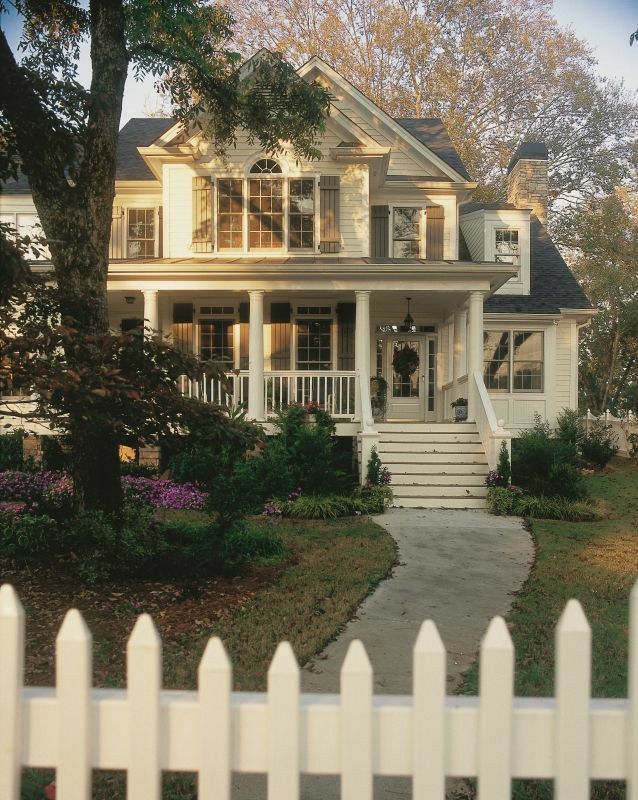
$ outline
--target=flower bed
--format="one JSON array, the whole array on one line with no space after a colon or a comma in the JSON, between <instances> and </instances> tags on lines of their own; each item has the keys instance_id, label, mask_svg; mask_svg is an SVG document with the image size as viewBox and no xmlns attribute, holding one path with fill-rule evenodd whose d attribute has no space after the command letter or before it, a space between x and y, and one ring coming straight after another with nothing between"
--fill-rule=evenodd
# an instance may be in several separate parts
<instances>
[{"instance_id":1,"label":"flower bed","mask_svg":"<svg viewBox=\"0 0 638 800\"><path fill-rule=\"evenodd\" d=\"M35 506L61 509L66 506L70 508L73 494L72 480L68 474L61 472L42 471L33 473L17 471L0 471L0 509L10 506L12 510L24 509L29 510ZM141 502L156 509L193 510L201 510L205 507L208 495L192 483L181 484L167 479L154 479L127 475L122 477L122 484L125 500L129 502Z\"/></svg>"}]
</instances>

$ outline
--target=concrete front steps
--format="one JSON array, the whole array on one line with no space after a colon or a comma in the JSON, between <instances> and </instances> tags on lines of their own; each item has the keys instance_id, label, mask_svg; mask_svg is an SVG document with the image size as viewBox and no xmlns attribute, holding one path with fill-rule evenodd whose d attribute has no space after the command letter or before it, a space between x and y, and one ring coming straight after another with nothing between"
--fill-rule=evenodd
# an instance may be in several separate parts
<instances>
[{"instance_id":1,"label":"concrete front steps","mask_svg":"<svg viewBox=\"0 0 638 800\"><path fill-rule=\"evenodd\" d=\"M383 423L376 426L379 433L378 453L382 461L391 472L395 506L419 508L486 508L486 493L485 478L488 472L487 460L475 423Z\"/></svg>"}]
</instances>

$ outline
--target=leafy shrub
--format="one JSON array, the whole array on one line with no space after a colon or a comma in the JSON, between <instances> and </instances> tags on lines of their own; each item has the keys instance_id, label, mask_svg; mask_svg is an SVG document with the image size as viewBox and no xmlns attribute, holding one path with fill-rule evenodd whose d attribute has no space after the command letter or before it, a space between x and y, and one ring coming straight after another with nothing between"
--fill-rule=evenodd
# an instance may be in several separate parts
<instances>
[{"instance_id":1,"label":"leafy shrub","mask_svg":"<svg viewBox=\"0 0 638 800\"><path fill-rule=\"evenodd\" d=\"M488 488L487 497L488 508L492 514L499 516L512 516L516 514L514 508L517 490L510 487L505 487L494 485Z\"/></svg>"},{"instance_id":2,"label":"leafy shrub","mask_svg":"<svg viewBox=\"0 0 638 800\"><path fill-rule=\"evenodd\" d=\"M368 461L366 473L366 483L370 486L374 486L387 485L391 483L391 474L386 466L383 465L377 451L376 447L373 447Z\"/></svg>"},{"instance_id":3,"label":"leafy shrub","mask_svg":"<svg viewBox=\"0 0 638 800\"><path fill-rule=\"evenodd\" d=\"M600 519L601 515L593 506L586 502L555 496L534 496L515 488L492 487L488 490L487 497L488 506L491 513L501 516L514 516L571 521L591 521Z\"/></svg>"},{"instance_id":4,"label":"leafy shrub","mask_svg":"<svg viewBox=\"0 0 638 800\"><path fill-rule=\"evenodd\" d=\"M24 430L16 430L9 433L0 435L0 470L20 470L23 466L23 448Z\"/></svg>"},{"instance_id":5,"label":"leafy shrub","mask_svg":"<svg viewBox=\"0 0 638 800\"><path fill-rule=\"evenodd\" d=\"M0 514L0 555L14 559L21 563L38 563L48 560L60 547L60 534L56 521L47 515L33 515L17 513L3 510Z\"/></svg>"},{"instance_id":6,"label":"leafy shrub","mask_svg":"<svg viewBox=\"0 0 638 800\"><path fill-rule=\"evenodd\" d=\"M366 485L357 489L354 494L354 499L362 501L363 506L355 511L359 510L363 513L378 514L384 513L387 508L391 505L394 497L389 483L377 486Z\"/></svg>"},{"instance_id":7,"label":"leafy shrub","mask_svg":"<svg viewBox=\"0 0 638 800\"><path fill-rule=\"evenodd\" d=\"M574 444L552 437L548 423L542 421L539 415L535 415L535 425L512 441L512 476L515 483L532 495L559 496L574 499L582 498L586 494L581 474L578 469L578 452Z\"/></svg>"},{"instance_id":8,"label":"leafy shrub","mask_svg":"<svg viewBox=\"0 0 638 800\"><path fill-rule=\"evenodd\" d=\"M587 433L582 440L581 447L583 458L587 463L597 467L602 468L618 453L618 442L617 437L613 432L612 425L606 425L601 419L593 422Z\"/></svg>"},{"instance_id":9,"label":"leafy shrub","mask_svg":"<svg viewBox=\"0 0 638 800\"><path fill-rule=\"evenodd\" d=\"M515 514L519 516L537 518L570 521L592 521L600 519L601 515L595 507L586 502L562 497L555 497L533 496L524 493L515 500Z\"/></svg>"},{"instance_id":10,"label":"leafy shrub","mask_svg":"<svg viewBox=\"0 0 638 800\"><path fill-rule=\"evenodd\" d=\"M571 445L579 450L585 435L585 428L579 410L566 408L558 414L557 419L556 438Z\"/></svg>"},{"instance_id":11,"label":"leafy shrub","mask_svg":"<svg viewBox=\"0 0 638 800\"><path fill-rule=\"evenodd\" d=\"M252 525L242 521L238 521L233 525L223 538L220 554L221 562L225 565L233 567L239 567L256 560L282 556L286 551L282 540L271 527Z\"/></svg>"},{"instance_id":12,"label":"leafy shrub","mask_svg":"<svg viewBox=\"0 0 638 800\"><path fill-rule=\"evenodd\" d=\"M299 519L334 519L339 517L350 516L356 512L362 513L363 503L358 503L351 497L339 495L304 495L293 501L287 501L280 504L282 516Z\"/></svg>"}]
</instances>

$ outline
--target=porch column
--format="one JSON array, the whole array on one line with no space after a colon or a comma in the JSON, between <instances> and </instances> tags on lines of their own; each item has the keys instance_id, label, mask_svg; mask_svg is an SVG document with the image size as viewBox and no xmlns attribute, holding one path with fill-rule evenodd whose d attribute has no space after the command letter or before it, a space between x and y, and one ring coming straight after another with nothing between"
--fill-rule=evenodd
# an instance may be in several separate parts
<instances>
[{"instance_id":1,"label":"porch column","mask_svg":"<svg viewBox=\"0 0 638 800\"><path fill-rule=\"evenodd\" d=\"M468 420L475 420L476 409L478 400L474 379L474 372L482 373L483 349L483 291L471 291L469 299L467 355L468 387Z\"/></svg>"},{"instance_id":2,"label":"porch column","mask_svg":"<svg viewBox=\"0 0 638 800\"><path fill-rule=\"evenodd\" d=\"M264 355L263 314L264 290L249 291L250 309L249 323L248 394L248 418L254 420L263 420L265 411L264 406Z\"/></svg>"},{"instance_id":3,"label":"porch column","mask_svg":"<svg viewBox=\"0 0 638 800\"><path fill-rule=\"evenodd\" d=\"M466 357L467 339L467 312L463 310L454 313L454 329L453 352L453 381L456 383L460 377L467 372L466 365L467 361Z\"/></svg>"},{"instance_id":4,"label":"porch column","mask_svg":"<svg viewBox=\"0 0 638 800\"><path fill-rule=\"evenodd\" d=\"M144 309L143 314L145 322L145 328L149 328L154 332L158 332L160 327L159 320L159 294L158 290L143 290Z\"/></svg>"},{"instance_id":5,"label":"porch column","mask_svg":"<svg viewBox=\"0 0 638 800\"><path fill-rule=\"evenodd\" d=\"M359 386L369 387L370 379L370 291L366 290L355 291L356 305L355 330L355 369L360 377ZM364 422L361 413L361 400L359 396L358 407L358 416Z\"/></svg>"}]
</instances>

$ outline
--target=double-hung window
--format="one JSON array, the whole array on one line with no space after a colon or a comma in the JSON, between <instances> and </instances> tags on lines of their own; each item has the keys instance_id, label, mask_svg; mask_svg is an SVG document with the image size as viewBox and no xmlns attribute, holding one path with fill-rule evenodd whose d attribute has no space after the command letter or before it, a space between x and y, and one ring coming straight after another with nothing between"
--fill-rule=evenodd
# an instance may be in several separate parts
<instances>
[{"instance_id":1,"label":"double-hung window","mask_svg":"<svg viewBox=\"0 0 638 800\"><path fill-rule=\"evenodd\" d=\"M140 257L155 257L155 208L129 208L127 220L127 257L131 258Z\"/></svg>"},{"instance_id":2,"label":"double-hung window","mask_svg":"<svg viewBox=\"0 0 638 800\"><path fill-rule=\"evenodd\" d=\"M421 207L394 207L393 211L392 232L392 257L397 258L419 258L421 253Z\"/></svg>"},{"instance_id":3,"label":"double-hung window","mask_svg":"<svg viewBox=\"0 0 638 800\"><path fill-rule=\"evenodd\" d=\"M521 331L515 330L493 331L484 331L484 380L487 390L493 392L543 392L544 354L544 335L542 331Z\"/></svg>"},{"instance_id":4,"label":"double-hung window","mask_svg":"<svg viewBox=\"0 0 638 800\"><path fill-rule=\"evenodd\" d=\"M312 249L314 245L315 210L314 205L314 179L290 179L289 184L289 248L294 249Z\"/></svg>"},{"instance_id":5,"label":"double-hung window","mask_svg":"<svg viewBox=\"0 0 638 800\"><path fill-rule=\"evenodd\" d=\"M298 306L296 323L297 335L296 355L297 369L301 371L326 371L332 369L332 306L327 306Z\"/></svg>"},{"instance_id":6,"label":"double-hung window","mask_svg":"<svg viewBox=\"0 0 638 800\"><path fill-rule=\"evenodd\" d=\"M505 228L497 228L495 231L495 261L501 263L509 263L518 266L520 262L519 231L515 229Z\"/></svg>"}]
</instances>

